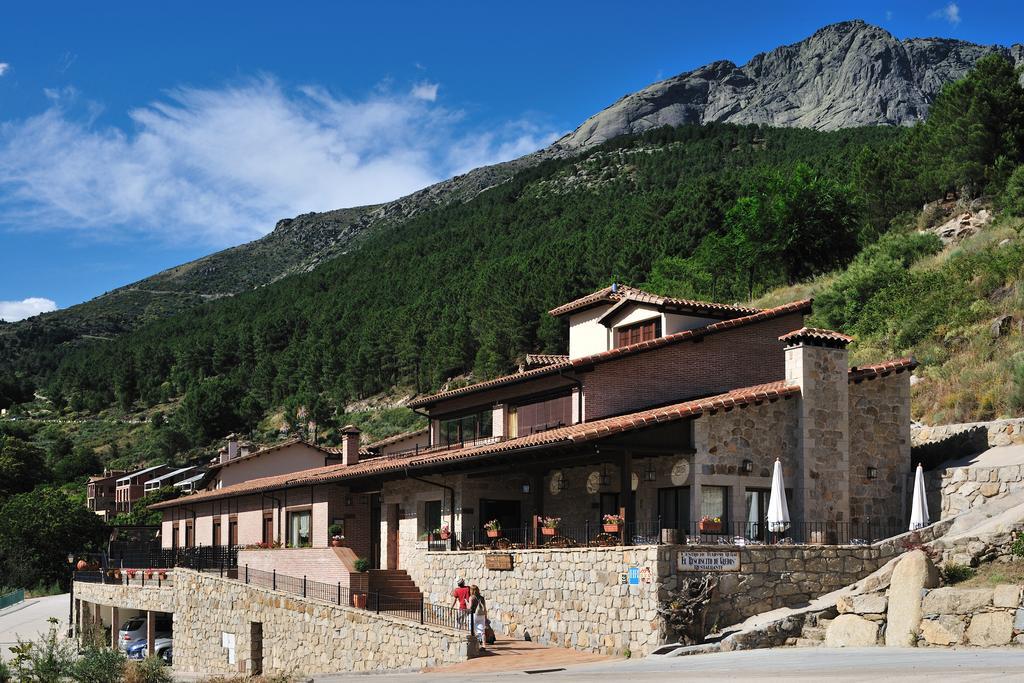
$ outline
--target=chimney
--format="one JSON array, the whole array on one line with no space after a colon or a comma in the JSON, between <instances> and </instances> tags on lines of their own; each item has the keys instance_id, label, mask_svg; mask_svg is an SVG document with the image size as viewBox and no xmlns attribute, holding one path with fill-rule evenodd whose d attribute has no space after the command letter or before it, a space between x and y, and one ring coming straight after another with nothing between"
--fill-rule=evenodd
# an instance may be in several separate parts
<instances>
[{"instance_id":1,"label":"chimney","mask_svg":"<svg viewBox=\"0 0 1024 683\"><path fill-rule=\"evenodd\" d=\"M347 425L341 429L342 437L342 464L347 466L357 464L359 460L359 452L361 437L361 433L359 429L353 425Z\"/></svg>"},{"instance_id":2,"label":"chimney","mask_svg":"<svg viewBox=\"0 0 1024 683\"><path fill-rule=\"evenodd\" d=\"M224 463L228 461L228 451L227 447L221 447L218 451L218 459L220 463Z\"/></svg>"},{"instance_id":3,"label":"chimney","mask_svg":"<svg viewBox=\"0 0 1024 683\"><path fill-rule=\"evenodd\" d=\"M238 457L239 445L238 441L234 438L230 438L227 444L227 459L232 460Z\"/></svg>"},{"instance_id":4,"label":"chimney","mask_svg":"<svg viewBox=\"0 0 1024 683\"><path fill-rule=\"evenodd\" d=\"M797 464L798 480L795 493L797 514L810 521L830 522L849 522L849 462L850 458L849 437L848 346L852 338L834 331L811 328L802 328L778 338L784 343L786 383L800 387L798 450L802 462Z\"/></svg>"}]
</instances>

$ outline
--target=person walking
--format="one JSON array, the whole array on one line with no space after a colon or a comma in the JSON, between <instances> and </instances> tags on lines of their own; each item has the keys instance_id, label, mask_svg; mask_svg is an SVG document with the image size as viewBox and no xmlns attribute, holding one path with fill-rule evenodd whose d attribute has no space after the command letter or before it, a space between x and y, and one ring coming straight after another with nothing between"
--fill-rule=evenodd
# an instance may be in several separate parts
<instances>
[{"instance_id":1,"label":"person walking","mask_svg":"<svg viewBox=\"0 0 1024 683\"><path fill-rule=\"evenodd\" d=\"M488 620L486 601L484 597L481 593L477 585L470 585L470 596L469 610L474 633L479 643L479 649L484 652L486 641L486 632Z\"/></svg>"},{"instance_id":2,"label":"person walking","mask_svg":"<svg viewBox=\"0 0 1024 683\"><path fill-rule=\"evenodd\" d=\"M457 616L457 627L460 629L464 628L466 623L466 616L468 612L468 604L470 600L470 589L466 587L464 579L460 577L457 581L457 586L452 593L453 600L452 607L458 609Z\"/></svg>"}]
</instances>

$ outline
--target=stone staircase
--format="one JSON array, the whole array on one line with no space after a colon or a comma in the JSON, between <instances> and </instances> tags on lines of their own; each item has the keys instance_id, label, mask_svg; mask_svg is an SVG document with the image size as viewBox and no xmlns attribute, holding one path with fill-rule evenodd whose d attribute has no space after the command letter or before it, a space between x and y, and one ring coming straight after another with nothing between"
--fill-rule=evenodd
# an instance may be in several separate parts
<instances>
[{"instance_id":1,"label":"stone staircase","mask_svg":"<svg viewBox=\"0 0 1024 683\"><path fill-rule=\"evenodd\" d=\"M813 612L808 614L805 619L800 635L786 644L798 647L815 647L823 645L828 627L832 622L836 614L835 610L825 610L820 612Z\"/></svg>"}]
</instances>

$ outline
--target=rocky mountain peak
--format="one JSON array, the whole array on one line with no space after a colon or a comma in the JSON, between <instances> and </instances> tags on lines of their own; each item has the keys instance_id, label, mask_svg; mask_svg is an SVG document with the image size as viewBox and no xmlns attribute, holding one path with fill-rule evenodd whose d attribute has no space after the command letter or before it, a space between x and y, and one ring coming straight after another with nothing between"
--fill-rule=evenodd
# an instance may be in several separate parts
<instances>
[{"instance_id":1,"label":"rocky mountain peak","mask_svg":"<svg viewBox=\"0 0 1024 683\"><path fill-rule=\"evenodd\" d=\"M641 132L658 126L713 122L801 127L829 130L866 125L909 125L922 119L942 86L964 75L980 57L997 51L1019 64L1024 63L1024 47L983 46L957 40L937 38L899 40L884 29L857 19L825 26L806 39L756 55L743 67L721 60L656 83L623 98L592 117L554 145L564 152L577 152L621 135Z\"/></svg>"}]
</instances>

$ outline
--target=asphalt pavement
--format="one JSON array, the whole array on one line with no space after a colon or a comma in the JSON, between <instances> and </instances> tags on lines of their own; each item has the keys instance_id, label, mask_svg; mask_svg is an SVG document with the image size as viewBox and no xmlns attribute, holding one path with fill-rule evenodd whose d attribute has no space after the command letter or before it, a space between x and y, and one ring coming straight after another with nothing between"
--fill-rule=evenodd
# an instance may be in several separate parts
<instances>
[{"instance_id":1,"label":"asphalt pavement","mask_svg":"<svg viewBox=\"0 0 1024 683\"><path fill-rule=\"evenodd\" d=\"M7 660L11 659L10 647L17 644L19 637L23 640L35 640L48 633L51 625L48 621L49 618L56 618L60 620L58 627L60 633L65 635L67 627L69 594L57 595L30 599L0 611L0 658Z\"/></svg>"}]
</instances>

